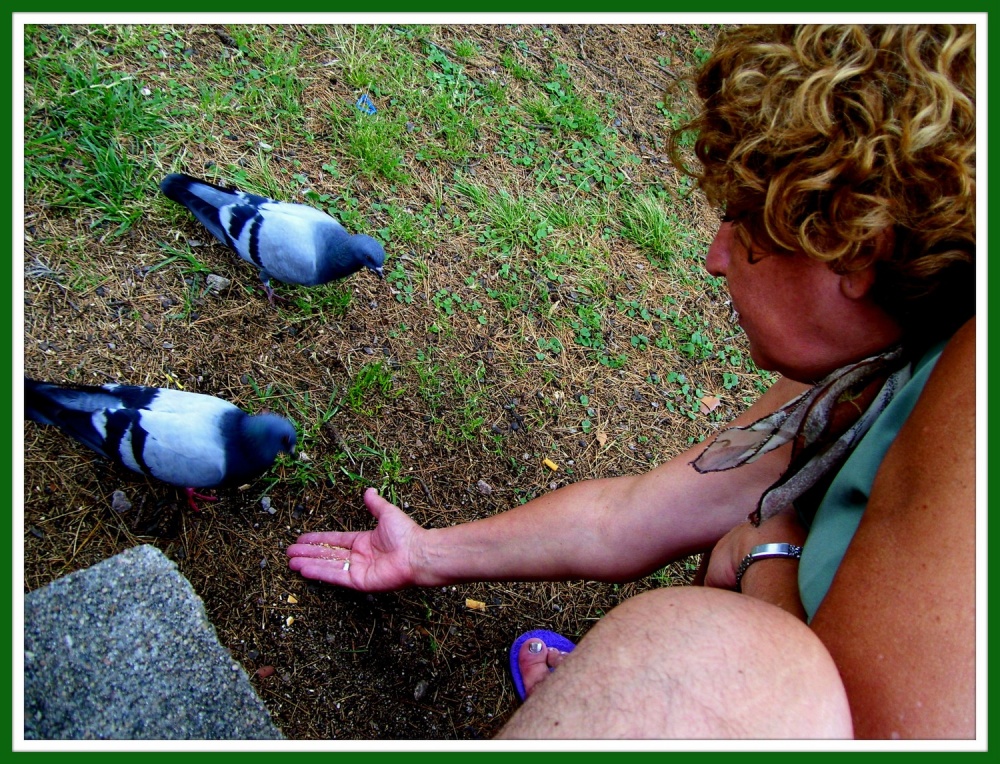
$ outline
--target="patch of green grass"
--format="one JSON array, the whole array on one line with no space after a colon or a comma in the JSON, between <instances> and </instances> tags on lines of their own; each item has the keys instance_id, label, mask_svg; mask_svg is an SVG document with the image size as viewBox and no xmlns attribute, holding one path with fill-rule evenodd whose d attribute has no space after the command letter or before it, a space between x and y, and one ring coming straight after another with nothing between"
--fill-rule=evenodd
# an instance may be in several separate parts
<instances>
[{"instance_id":1,"label":"patch of green grass","mask_svg":"<svg viewBox=\"0 0 1000 764\"><path fill-rule=\"evenodd\" d=\"M405 133L405 123L377 114L371 115L361 112L353 104L342 103L333 105L330 115L331 127L346 158L352 161L352 165L360 175L395 182L407 183L411 180L404 157L402 137Z\"/></svg>"},{"instance_id":2,"label":"patch of green grass","mask_svg":"<svg viewBox=\"0 0 1000 764\"><path fill-rule=\"evenodd\" d=\"M431 412L437 411L447 391L441 373L441 365L434 360L434 352L430 349L418 349L410 366L417 376L417 393L430 407Z\"/></svg>"},{"instance_id":3,"label":"patch of green grass","mask_svg":"<svg viewBox=\"0 0 1000 764\"><path fill-rule=\"evenodd\" d=\"M172 129L165 115L169 103L164 92L147 87L137 76L106 69L94 49L82 45L75 57L47 51L51 38L39 34L32 45L35 55L25 66L25 192L51 199L52 204L85 214L91 227L111 226L113 235L119 235L132 226L145 211L154 172L147 159L155 142L163 141Z\"/></svg>"},{"instance_id":4,"label":"patch of green grass","mask_svg":"<svg viewBox=\"0 0 1000 764\"><path fill-rule=\"evenodd\" d=\"M387 364L377 360L363 365L352 377L344 392L344 403L351 411L368 416L375 416L383 408L385 399L395 397L395 383L392 370Z\"/></svg>"},{"instance_id":5,"label":"patch of green grass","mask_svg":"<svg viewBox=\"0 0 1000 764\"><path fill-rule=\"evenodd\" d=\"M451 361L448 365L452 383L451 395L456 403L454 415L445 419L444 434L450 440L461 442L473 442L479 439L480 431L486 421L483 411L486 392L483 386L485 375L485 366L479 361L471 372L466 371L459 362Z\"/></svg>"},{"instance_id":6,"label":"patch of green grass","mask_svg":"<svg viewBox=\"0 0 1000 764\"><path fill-rule=\"evenodd\" d=\"M455 42L454 47L454 52L460 59L467 60L479 54L480 50L478 45L471 40L460 40Z\"/></svg>"},{"instance_id":7,"label":"patch of green grass","mask_svg":"<svg viewBox=\"0 0 1000 764\"><path fill-rule=\"evenodd\" d=\"M411 478L407 475L400 451L394 448L383 446L370 435L366 434L362 442L350 445L354 460L350 465L340 463L339 472L358 488L376 487L381 495L398 505L402 503L398 488L410 482Z\"/></svg>"},{"instance_id":8,"label":"patch of green grass","mask_svg":"<svg viewBox=\"0 0 1000 764\"><path fill-rule=\"evenodd\" d=\"M676 253L679 239L678 224L676 219L665 206L662 199L656 196L645 194L625 200L621 210L622 234L640 249L646 252L650 259L663 265L670 263Z\"/></svg>"},{"instance_id":9,"label":"patch of green grass","mask_svg":"<svg viewBox=\"0 0 1000 764\"><path fill-rule=\"evenodd\" d=\"M337 320L348 314L353 301L351 288L347 282L332 282L328 284L312 287L300 287L275 283L276 293L290 305L288 312L301 319ZM279 307L284 307L279 301ZM359 274L363 278L366 274Z\"/></svg>"}]
</instances>

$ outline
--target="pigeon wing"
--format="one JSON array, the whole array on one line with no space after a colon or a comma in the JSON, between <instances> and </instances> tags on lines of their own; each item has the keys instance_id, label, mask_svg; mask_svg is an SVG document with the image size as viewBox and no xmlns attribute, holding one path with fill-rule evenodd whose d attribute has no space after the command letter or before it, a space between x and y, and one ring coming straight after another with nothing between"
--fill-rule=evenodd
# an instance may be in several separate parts
<instances>
[{"instance_id":1,"label":"pigeon wing","mask_svg":"<svg viewBox=\"0 0 1000 764\"><path fill-rule=\"evenodd\" d=\"M209 231L218 240L235 250L243 259L254 262L246 245L240 246L241 240L245 240L249 225L254 221L259 207L273 201L268 198L233 189L226 189L183 174L171 174L161 182L160 188L168 198L185 206Z\"/></svg>"},{"instance_id":2,"label":"pigeon wing","mask_svg":"<svg viewBox=\"0 0 1000 764\"><path fill-rule=\"evenodd\" d=\"M320 210L304 205L281 203L268 203L259 209L260 225L247 235L247 248L259 257L261 267L268 275L283 282L310 286L323 283L338 276L331 273L327 252L348 240L348 234L336 220Z\"/></svg>"},{"instance_id":3,"label":"pigeon wing","mask_svg":"<svg viewBox=\"0 0 1000 764\"><path fill-rule=\"evenodd\" d=\"M135 411L118 444L118 453L121 461L126 467L180 487L213 487L224 481L226 474L226 455L225 434L219 429L219 418L193 418L186 414L155 410ZM124 413L120 412L111 418L124 419Z\"/></svg>"}]
</instances>

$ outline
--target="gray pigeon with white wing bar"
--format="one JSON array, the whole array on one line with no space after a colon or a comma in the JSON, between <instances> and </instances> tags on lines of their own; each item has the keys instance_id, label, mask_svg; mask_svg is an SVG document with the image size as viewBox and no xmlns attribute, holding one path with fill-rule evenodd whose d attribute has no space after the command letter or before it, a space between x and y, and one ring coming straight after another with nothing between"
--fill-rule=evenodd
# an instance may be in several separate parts
<instances>
[{"instance_id":1,"label":"gray pigeon with white wing bar","mask_svg":"<svg viewBox=\"0 0 1000 764\"><path fill-rule=\"evenodd\" d=\"M116 464L133 471L186 489L189 505L196 511L200 510L194 499L212 500L216 498L195 493L195 487L204 488L243 484L260 476L271 467L280 451L295 455L296 431L289 421L273 413L250 415L231 403L213 396L164 388L110 384L101 386L52 384L25 378L25 418L42 424L53 425Z\"/></svg>"},{"instance_id":2,"label":"gray pigeon with white wing bar","mask_svg":"<svg viewBox=\"0 0 1000 764\"><path fill-rule=\"evenodd\" d=\"M365 267L382 278L385 255L383 247L375 238L362 234L349 234L339 222L321 210L302 204L283 202L237 190L222 188L184 174L170 174L159 185L165 196L187 208L221 242L233 249L241 258L257 267L269 300L273 303L274 293L270 283L272 279L285 283L313 286L344 278Z\"/></svg>"}]
</instances>

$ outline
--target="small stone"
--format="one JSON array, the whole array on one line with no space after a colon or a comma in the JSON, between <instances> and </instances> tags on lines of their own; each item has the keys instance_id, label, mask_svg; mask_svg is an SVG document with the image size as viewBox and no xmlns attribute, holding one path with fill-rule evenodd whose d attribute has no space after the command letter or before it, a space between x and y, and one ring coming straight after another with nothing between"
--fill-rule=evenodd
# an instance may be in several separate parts
<instances>
[{"instance_id":1,"label":"small stone","mask_svg":"<svg viewBox=\"0 0 1000 764\"><path fill-rule=\"evenodd\" d=\"M210 291L216 294L229 287L232 281L216 274L209 274L205 280L206 285Z\"/></svg>"},{"instance_id":2,"label":"small stone","mask_svg":"<svg viewBox=\"0 0 1000 764\"><path fill-rule=\"evenodd\" d=\"M492 487L484 480L480 479L476 485L478 491L482 494L487 496L492 494Z\"/></svg>"},{"instance_id":3,"label":"small stone","mask_svg":"<svg viewBox=\"0 0 1000 764\"><path fill-rule=\"evenodd\" d=\"M271 508L271 499L265 495L261 500L260 505L261 503L262 510L270 512Z\"/></svg>"},{"instance_id":4,"label":"small stone","mask_svg":"<svg viewBox=\"0 0 1000 764\"><path fill-rule=\"evenodd\" d=\"M419 702L424 698L429 687L429 683L427 681L422 679L417 684L414 690L414 699Z\"/></svg>"},{"instance_id":5,"label":"small stone","mask_svg":"<svg viewBox=\"0 0 1000 764\"><path fill-rule=\"evenodd\" d=\"M129 511L133 505L130 502L122 491L118 490L113 492L111 505L114 512L123 513Z\"/></svg>"},{"instance_id":6,"label":"small stone","mask_svg":"<svg viewBox=\"0 0 1000 764\"><path fill-rule=\"evenodd\" d=\"M257 670L256 675L260 678L266 678L272 676L275 672L275 668L269 665L267 666L263 666Z\"/></svg>"}]
</instances>

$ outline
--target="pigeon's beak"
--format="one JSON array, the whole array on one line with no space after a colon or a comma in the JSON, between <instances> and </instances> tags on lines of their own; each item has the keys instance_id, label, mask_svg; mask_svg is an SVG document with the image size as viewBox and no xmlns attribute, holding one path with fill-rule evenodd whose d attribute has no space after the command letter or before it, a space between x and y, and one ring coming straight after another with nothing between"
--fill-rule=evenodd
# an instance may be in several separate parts
<instances>
[{"instance_id":1,"label":"pigeon's beak","mask_svg":"<svg viewBox=\"0 0 1000 764\"><path fill-rule=\"evenodd\" d=\"M373 271L380 279L384 279L384 271L382 267L378 267L378 268L373 269Z\"/></svg>"}]
</instances>

